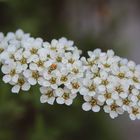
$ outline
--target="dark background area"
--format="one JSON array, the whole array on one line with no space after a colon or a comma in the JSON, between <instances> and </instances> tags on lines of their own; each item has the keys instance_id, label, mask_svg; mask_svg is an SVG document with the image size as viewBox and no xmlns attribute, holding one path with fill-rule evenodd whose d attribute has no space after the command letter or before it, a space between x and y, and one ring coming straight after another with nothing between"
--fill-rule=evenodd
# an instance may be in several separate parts
<instances>
[{"instance_id":1,"label":"dark background area","mask_svg":"<svg viewBox=\"0 0 140 140\"><path fill-rule=\"evenodd\" d=\"M140 42L140 1L138 0L83 0L15 0L0 0L0 32L6 33L20 28L27 32L31 33L32 36L37 37L41 37L45 40L50 41L54 38L58 39L63 36L75 41L76 46L81 49L86 56L86 50L93 50L96 48L101 48L104 52L108 49L113 49L116 53L118 55L129 58L140 64L139 54L140 48L139 46ZM56 105L51 106L47 104L41 104L39 100L40 94L37 87L32 88L28 93L12 94L10 90L11 87L2 83L2 75L0 72L0 140L75 140L125 140L123 139L132 140L139 140L140 138L139 130L140 126L140 121L135 121L133 122L129 119L127 114L119 117L115 120L111 120L108 115L101 111L100 113L84 112L81 108L82 101L81 97L76 98L72 106L68 107L64 105Z\"/></svg>"}]
</instances>

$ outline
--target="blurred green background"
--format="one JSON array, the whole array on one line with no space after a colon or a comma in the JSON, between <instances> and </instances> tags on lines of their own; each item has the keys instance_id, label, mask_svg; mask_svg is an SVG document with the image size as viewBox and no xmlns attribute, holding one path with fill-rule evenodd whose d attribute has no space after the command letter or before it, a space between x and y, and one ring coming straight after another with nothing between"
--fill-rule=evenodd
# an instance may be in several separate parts
<instances>
[{"instance_id":1,"label":"blurred green background","mask_svg":"<svg viewBox=\"0 0 140 140\"><path fill-rule=\"evenodd\" d=\"M50 41L54 38L59 38L64 36L75 41L75 44L81 49L86 56L86 50L93 50L96 48L100 48L104 51L111 48L114 49L117 54L121 56L133 58L137 62L139 62L139 43L140 27L139 16L140 2L137 0L129 1L131 0L122 1L110 0L38 0L0 0L0 32L6 33L20 28L27 32L31 33L32 36L37 37L41 37L45 40ZM52 106L47 104L41 104L39 100L40 95L38 87L34 87L27 93L21 93L17 95L10 92L10 86L3 84L2 80L2 75L0 72L0 140L122 140L126 139L129 140L139 140L140 138L139 131L140 125L139 121L131 122L126 114L114 120L111 120L108 115L101 111L100 113L84 112L81 108L82 101L81 97L77 98L72 106L68 107L64 105L56 105Z\"/></svg>"}]
</instances>

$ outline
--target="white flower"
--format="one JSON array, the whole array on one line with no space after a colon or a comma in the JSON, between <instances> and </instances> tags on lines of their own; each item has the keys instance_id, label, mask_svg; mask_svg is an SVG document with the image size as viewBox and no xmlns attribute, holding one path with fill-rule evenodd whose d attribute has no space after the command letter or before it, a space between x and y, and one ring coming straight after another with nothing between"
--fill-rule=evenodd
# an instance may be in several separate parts
<instances>
[{"instance_id":1,"label":"white flower","mask_svg":"<svg viewBox=\"0 0 140 140\"><path fill-rule=\"evenodd\" d=\"M116 76L121 79L125 79L125 78L129 77L130 72L128 67L126 66L117 67L119 66L113 66L112 71L112 73Z\"/></svg>"},{"instance_id":2,"label":"white flower","mask_svg":"<svg viewBox=\"0 0 140 140\"><path fill-rule=\"evenodd\" d=\"M119 116L117 115L119 114L123 114L123 112L124 112L122 108L120 107L114 102L115 103L113 103L110 105L105 105L103 109L104 109L105 113L109 113L110 117L113 119Z\"/></svg>"},{"instance_id":3,"label":"white flower","mask_svg":"<svg viewBox=\"0 0 140 140\"><path fill-rule=\"evenodd\" d=\"M13 85L14 85L11 91L14 93L19 93L20 89L24 91L28 91L30 89L30 85L23 76L21 76L19 77L17 82L12 84Z\"/></svg>"},{"instance_id":4,"label":"white flower","mask_svg":"<svg viewBox=\"0 0 140 140\"><path fill-rule=\"evenodd\" d=\"M28 57L28 62L32 62L38 58L38 52L39 50L42 46L42 39L38 38L37 39L33 39L28 41L29 42L21 42L24 44L22 44L25 49L24 55L27 57Z\"/></svg>"},{"instance_id":5,"label":"white flower","mask_svg":"<svg viewBox=\"0 0 140 140\"><path fill-rule=\"evenodd\" d=\"M73 99L76 98L77 95L76 94L72 94L70 90L65 87L64 89L60 88L58 88L55 92L57 96L56 102L59 104L65 104L69 106L70 105L73 103Z\"/></svg>"},{"instance_id":6,"label":"white flower","mask_svg":"<svg viewBox=\"0 0 140 140\"><path fill-rule=\"evenodd\" d=\"M59 84L59 80L56 74L55 73L51 74L50 74L47 72L43 74L43 76L46 81L45 83L44 81L44 86L49 86L54 89L57 89Z\"/></svg>"},{"instance_id":7,"label":"white flower","mask_svg":"<svg viewBox=\"0 0 140 140\"><path fill-rule=\"evenodd\" d=\"M71 71L70 72L71 77L73 77L73 79L82 78L84 74L84 70L82 66L82 63L78 62L76 63L75 63L72 65L67 65L67 69Z\"/></svg>"},{"instance_id":8,"label":"white flower","mask_svg":"<svg viewBox=\"0 0 140 140\"><path fill-rule=\"evenodd\" d=\"M128 96L129 89L129 85L126 80L122 80L124 81L118 81L118 84L117 82L115 86L114 87L114 91L113 93L116 97L117 95L119 99L120 96L123 100L124 99Z\"/></svg>"},{"instance_id":9,"label":"white flower","mask_svg":"<svg viewBox=\"0 0 140 140\"><path fill-rule=\"evenodd\" d=\"M71 83L66 84L66 87L71 90L71 93L74 94L80 91L80 89L82 86L80 80L79 81L76 79L75 79L70 82Z\"/></svg>"},{"instance_id":10,"label":"white flower","mask_svg":"<svg viewBox=\"0 0 140 140\"><path fill-rule=\"evenodd\" d=\"M29 64L29 68L32 70L36 70L41 72L42 71L45 69L45 61L41 59L37 58L34 60L32 60L34 61Z\"/></svg>"},{"instance_id":11,"label":"white flower","mask_svg":"<svg viewBox=\"0 0 140 140\"><path fill-rule=\"evenodd\" d=\"M114 52L112 50L108 50L106 54L102 54L100 57L98 66L100 66L98 67L105 71L110 72L112 69L112 67L117 66L118 63L120 59L120 57L116 56L114 56Z\"/></svg>"},{"instance_id":12,"label":"white flower","mask_svg":"<svg viewBox=\"0 0 140 140\"><path fill-rule=\"evenodd\" d=\"M104 105L100 102L98 100L96 97L92 97L87 95L88 96L84 96L84 100L87 102L83 103L82 108L85 112L86 111L92 110L94 112L99 112L100 110L100 106Z\"/></svg>"},{"instance_id":13,"label":"white flower","mask_svg":"<svg viewBox=\"0 0 140 140\"><path fill-rule=\"evenodd\" d=\"M140 108L138 106L134 106L130 108L128 112L129 114L129 116L131 120L140 119Z\"/></svg>"},{"instance_id":14,"label":"white flower","mask_svg":"<svg viewBox=\"0 0 140 140\"><path fill-rule=\"evenodd\" d=\"M104 71L100 71L99 73L100 77L98 77L98 80L96 76L95 80L98 81L96 80L101 81L97 83L99 83L98 89L99 93L103 93L107 91L108 90L110 92L114 92L112 91L117 81L117 80L114 76L110 75L106 72Z\"/></svg>"},{"instance_id":15,"label":"white flower","mask_svg":"<svg viewBox=\"0 0 140 140\"><path fill-rule=\"evenodd\" d=\"M42 83L44 80L40 73L37 71L33 71L28 69L24 71L23 74L27 79L28 82L32 85L36 85L37 83L41 85L42 85Z\"/></svg>"},{"instance_id":16,"label":"white flower","mask_svg":"<svg viewBox=\"0 0 140 140\"><path fill-rule=\"evenodd\" d=\"M1 59L4 63L9 64L12 62L13 64L15 57L14 59L14 55L17 50L17 46L11 44L9 45L8 45L6 50L1 53Z\"/></svg>"},{"instance_id":17,"label":"white flower","mask_svg":"<svg viewBox=\"0 0 140 140\"><path fill-rule=\"evenodd\" d=\"M63 37L58 40L61 45L63 48L63 49L68 50L74 50L75 48L73 46L74 42L70 40L67 40L67 38Z\"/></svg>"},{"instance_id":18,"label":"white flower","mask_svg":"<svg viewBox=\"0 0 140 140\"><path fill-rule=\"evenodd\" d=\"M124 99L122 99L122 107L124 111L128 111L133 104L133 103L130 98L129 96L128 98Z\"/></svg>"},{"instance_id":19,"label":"white flower","mask_svg":"<svg viewBox=\"0 0 140 140\"><path fill-rule=\"evenodd\" d=\"M97 98L98 98L99 101L103 103L106 102L107 105L109 105L113 103L115 99L114 98L112 94L113 93L111 93L107 91L102 94L99 94Z\"/></svg>"},{"instance_id":20,"label":"white flower","mask_svg":"<svg viewBox=\"0 0 140 140\"><path fill-rule=\"evenodd\" d=\"M19 75L22 71L22 70L21 66L16 64L17 63L13 63L8 65L3 65L1 69L3 73L4 74L5 74L3 77L3 81L6 83L12 82L11 81L16 83L19 77Z\"/></svg>"},{"instance_id":21,"label":"white flower","mask_svg":"<svg viewBox=\"0 0 140 140\"><path fill-rule=\"evenodd\" d=\"M56 74L58 78L58 85L63 85L61 84L66 85L69 83L71 82L69 81L71 81L73 77L69 74L69 72L66 68L62 68L61 70L56 72Z\"/></svg>"},{"instance_id":22,"label":"white flower","mask_svg":"<svg viewBox=\"0 0 140 140\"><path fill-rule=\"evenodd\" d=\"M55 100L56 95L54 90L51 88L46 87L42 87L41 86L40 91L42 94L40 98L40 102L42 103L46 103L46 102L51 105L53 105Z\"/></svg>"},{"instance_id":23,"label":"white flower","mask_svg":"<svg viewBox=\"0 0 140 140\"><path fill-rule=\"evenodd\" d=\"M83 81L83 85L80 90L80 94L82 95L95 96L97 92L97 87L98 85L94 83L94 81L87 78L85 79L83 79L82 83Z\"/></svg>"}]
</instances>

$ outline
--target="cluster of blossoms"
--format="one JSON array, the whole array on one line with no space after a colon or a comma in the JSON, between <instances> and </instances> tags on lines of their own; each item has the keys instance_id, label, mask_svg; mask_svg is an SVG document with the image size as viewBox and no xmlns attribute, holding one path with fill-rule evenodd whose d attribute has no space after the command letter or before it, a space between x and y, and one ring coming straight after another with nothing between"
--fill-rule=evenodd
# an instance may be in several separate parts
<instances>
[{"instance_id":1,"label":"cluster of blossoms","mask_svg":"<svg viewBox=\"0 0 140 140\"><path fill-rule=\"evenodd\" d=\"M14 33L8 33L4 38L4 34L0 34L0 63L2 64L1 69L2 73L4 74L3 79L4 82L9 84L13 86L11 91L14 93L18 93L21 91L19 90L28 91L32 85L33 86L37 84L40 86L40 91L42 94L40 100L42 104L46 102L50 104L54 103L55 99L58 104L62 104L71 105L73 101L80 89L81 85L80 80L83 76L84 71L82 66L82 62L80 61L80 57L81 51L77 49L77 47L73 45L73 41L69 41L65 38L61 38L58 40L52 39L51 43L47 42L43 42L42 38L32 38L29 34L25 34L22 30L18 30Z\"/></svg>"},{"instance_id":2,"label":"cluster of blossoms","mask_svg":"<svg viewBox=\"0 0 140 140\"><path fill-rule=\"evenodd\" d=\"M83 62L83 66L85 70L84 76L82 82L83 86L80 90L80 94L82 95L85 102L82 106L83 110L87 111L91 110L94 112L99 112L101 107L103 107L104 111L109 114L112 119L116 118L119 114L123 114L124 112L128 112L131 120L140 119L140 65L136 65L133 61L129 61L126 59L115 56L113 51L108 49L107 53L101 52L100 48L96 50L92 52L90 51L88 52L89 58L82 57L81 60Z\"/></svg>"},{"instance_id":3,"label":"cluster of blossoms","mask_svg":"<svg viewBox=\"0 0 140 140\"><path fill-rule=\"evenodd\" d=\"M75 45L74 47L73 41L70 41L65 38L61 38L58 40L54 39L50 42L45 42L40 38L34 38L20 30L17 30L15 33L11 32L4 36L4 34L0 32L0 60L1 70L3 74L3 81L12 85L11 91L14 93L19 93L21 90L26 91L30 90L31 86L38 85L40 86L41 97L40 98L41 103L46 103L53 105L55 101L59 104L71 105L78 94L83 95L84 102L82 106L83 110L87 111L91 110L94 112L99 112L102 107L105 112L109 114L112 119L117 118L118 114L122 114L125 112L129 112L130 119L134 120L136 119L140 119L140 66L135 64L133 61L129 61L126 59L116 56L112 50L108 50L106 53L101 51L100 49L97 49L92 52L90 51L88 52L89 58L81 57L80 58L81 52Z\"/></svg>"}]
</instances>

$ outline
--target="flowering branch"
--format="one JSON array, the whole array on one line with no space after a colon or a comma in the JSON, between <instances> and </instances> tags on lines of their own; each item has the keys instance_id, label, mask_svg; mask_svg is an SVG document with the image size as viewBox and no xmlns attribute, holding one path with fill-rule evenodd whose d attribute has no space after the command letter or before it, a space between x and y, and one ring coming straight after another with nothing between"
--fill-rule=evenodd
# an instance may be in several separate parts
<instances>
[{"instance_id":1,"label":"flowering branch","mask_svg":"<svg viewBox=\"0 0 140 140\"><path fill-rule=\"evenodd\" d=\"M19 93L21 90L26 91L30 90L30 87L38 84L40 87L41 96L40 99L41 103L46 103L53 105L55 100L58 104L62 104L71 105L78 94L82 95L84 102L81 108L86 111L92 110L94 112L99 112L102 107L105 112L109 114L112 119L116 118L120 114L127 112L131 120L140 119L140 65L136 65L135 62L116 56L112 50L108 50L106 53L101 51L99 48L93 51L88 51L89 58L81 57L82 52L77 47L73 45L73 41L70 41L65 38L61 38L58 40L54 39L50 42L45 42L40 38L36 38L30 37L30 34L25 34L22 30L18 30L14 33L9 31L5 37L3 33L0 33L0 56L1 70L3 74L3 81L13 86L11 90L14 93Z\"/></svg>"}]
</instances>

